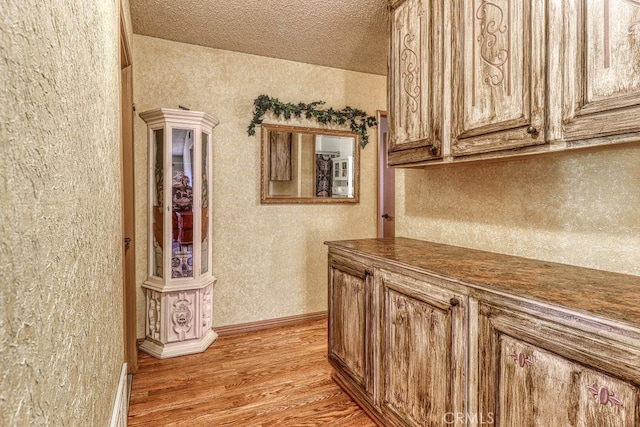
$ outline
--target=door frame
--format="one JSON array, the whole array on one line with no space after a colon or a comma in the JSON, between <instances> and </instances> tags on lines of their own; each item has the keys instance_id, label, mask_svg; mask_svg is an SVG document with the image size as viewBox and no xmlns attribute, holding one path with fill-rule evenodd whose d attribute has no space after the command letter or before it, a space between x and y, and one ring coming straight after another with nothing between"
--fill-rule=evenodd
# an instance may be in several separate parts
<instances>
[{"instance_id":1,"label":"door frame","mask_svg":"<svg viewBox=\"0 0 640 427\"><path fill-rule=\"evenodd\" d=\"M136 287L135 248L135 205L133 125L133 83L131 45L128 35L122 4L120 2L119 23L120 109L121 182L122 223L123 285L123 315L124 359L127 364L128 374L134 374L138 368L137 360Z\"/></svg>"},{"instance_id":2,"label":"door frame","mask_svg":"<svg viewBox=\"0 0 640 427\"><path fill-rule=\"evenodd\" d=\"M385 178L389 171L395 174L393 168L388 167L388 124L386 133L382 132L380 124L383 118L388 123L388 115L386 111L378 110L376 114L378 125L378 129L377 150L378 154L377 159L377 207L376 211L377 237L380 238L384 237L384 229L386 220L381 216L391 209L391 215L392 221L395 221L395 202L392 207L385 204L385 195L392 195L395 200L395 185L385 185ZM395 227L393 235L395 236Z\"/></svg>"}]
</instances>

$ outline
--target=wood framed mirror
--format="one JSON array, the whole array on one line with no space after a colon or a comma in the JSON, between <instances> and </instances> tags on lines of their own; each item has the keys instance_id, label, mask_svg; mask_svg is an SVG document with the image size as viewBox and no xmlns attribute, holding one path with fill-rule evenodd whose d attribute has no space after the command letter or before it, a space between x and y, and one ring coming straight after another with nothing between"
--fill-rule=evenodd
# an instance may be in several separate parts
<instances>
[{"instance_id":1,"label":"wood framed mirror","mask_svg":"<svg viewBox=\"0 0 640 427\"><path fill-rule=\"evenodd\" d=\"M360 149L358 142L358 135L354 132L265 124L261 124L261 204L309 203L359 203Z\"/></svg>"}]
</instances>

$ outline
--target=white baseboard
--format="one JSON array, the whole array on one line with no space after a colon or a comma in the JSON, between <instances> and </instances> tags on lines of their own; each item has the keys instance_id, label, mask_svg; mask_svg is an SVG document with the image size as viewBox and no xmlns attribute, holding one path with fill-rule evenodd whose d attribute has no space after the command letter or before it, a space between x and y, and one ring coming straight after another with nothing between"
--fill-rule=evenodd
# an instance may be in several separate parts
<instances>
[{"instance_id":1,"label":"white baseboard","mask_svg":"<svg viewBox=\"0 0 640 427\"><path fill-rule=\"evenodd\" d=\"M128 403L128 392L127 369L127 364L123 363L120 375L114 403L110 425L110 427L127 427Z\"/></svg>"}]
</instances>

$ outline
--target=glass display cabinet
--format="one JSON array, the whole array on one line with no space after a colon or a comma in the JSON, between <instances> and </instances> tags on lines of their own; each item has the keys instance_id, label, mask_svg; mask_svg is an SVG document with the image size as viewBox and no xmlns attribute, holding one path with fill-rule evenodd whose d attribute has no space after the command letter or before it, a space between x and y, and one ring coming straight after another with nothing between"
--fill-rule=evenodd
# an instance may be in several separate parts
<instances>
[{"instance_id":1,"label":"glass display cabinet","mask_svg":"<svg viewBox=\"0 0 640 427\"><path fill-rule=\"evenodd\" d=\"M141 113L140 117L148 124L149 211L148 216L148 278L143 285L146 303L146 338L139 348L159 359L195 353L204 351L218 337L212 328L212 303L213 289L216 279L212 274L212 218L210 185L212 176L211 163L213 128L218 124L217 120L208 114L201 112L162 108Z\"/></svg>"}]
</instances>

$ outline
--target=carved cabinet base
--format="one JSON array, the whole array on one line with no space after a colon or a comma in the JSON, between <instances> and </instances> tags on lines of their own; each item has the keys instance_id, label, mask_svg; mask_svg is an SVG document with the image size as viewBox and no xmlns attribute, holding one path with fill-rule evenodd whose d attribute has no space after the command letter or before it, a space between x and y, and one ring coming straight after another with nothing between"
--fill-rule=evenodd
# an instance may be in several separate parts
<instances>
[{"instance_id":1,"label":"carved cabinet base","mask_svg":"<svg viewBox=\"0 0 640 427\"><path fill-rule=\"evenodd\" d=\"M164 290L153 287L148 284L143 285L146 296L146 337L139 349L160 359L203 352L215 341L217 335L212 329L212 321L211 317L213 289L216 279L199 287L192 287L175 290Z\"/></svg>"}]
</instances>

